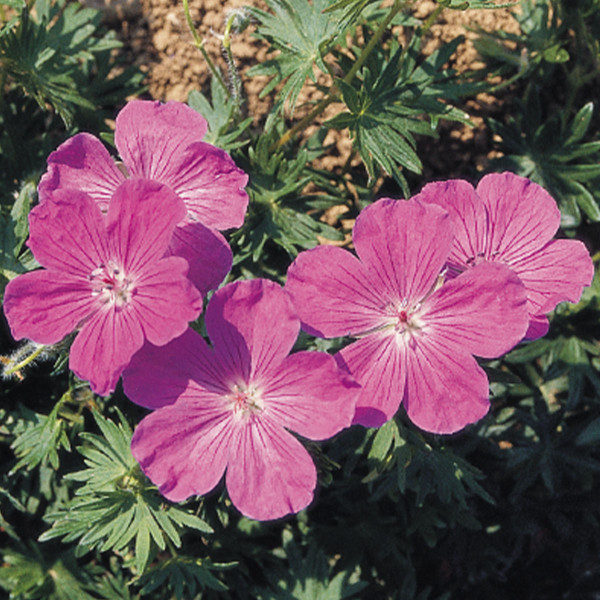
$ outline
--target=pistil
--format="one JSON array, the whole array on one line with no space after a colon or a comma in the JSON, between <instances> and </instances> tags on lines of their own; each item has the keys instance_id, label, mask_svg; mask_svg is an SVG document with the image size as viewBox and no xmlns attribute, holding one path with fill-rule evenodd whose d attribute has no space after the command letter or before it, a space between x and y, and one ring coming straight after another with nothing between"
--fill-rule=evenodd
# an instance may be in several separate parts
<instances>
[{"instance_id":1,"label":"pistil","mask_svg":"<svg viewBox=\"0 0 600 600\"><path fill-rule=\"evenodd\" d=\"M115 305L119 309L125 307L130 301L135 292L135 288L134 283L114 261L110 260L106 265L102 264L89 275L88 278L92 285L92 295L99 298L100 301L105 304Z\"/></svg>"},{"instance_id":2,"label":"pistil","mask_svg":"<svg viewBox=\"0 0 600 600\"><path fill-rule=\"evenodd\" d=\"M264 404L256 388L234 385L230 394L226 397L229 402L235 417L239 419L248 419L253 415L261 412L264 408Z\"/></svg>"}]
</instances>

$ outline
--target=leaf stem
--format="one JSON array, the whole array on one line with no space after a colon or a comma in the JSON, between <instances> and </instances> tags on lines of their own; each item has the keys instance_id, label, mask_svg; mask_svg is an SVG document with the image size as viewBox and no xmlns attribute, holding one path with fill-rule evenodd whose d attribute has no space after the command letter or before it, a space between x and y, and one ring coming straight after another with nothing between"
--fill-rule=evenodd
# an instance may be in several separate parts
<instances>
[{"instance_id":1,"label":"leaf stem","mask_svg":"<svg viewBox=\"0 0 600 600\"><path fill-rule=\"evenodd\" d=\"M443 4L438 4L438 5L426 20L420 29L420 38L424 37L428 32L431 27L435 22L445 7Z\"/></svg>"},{"instance_id":2,"label":"leaf stem","mask_svg":"<svg viewBox=\"0 0 600 600\"><path fill-rule=\"evenodd\" d=\"M226 83L212 60L209 56L204 47L204 40L198 35L191 17L188 0L183 0L183 6L187 24L189 29L192 34L196 48L200 51L209 68L214 76L225 91L228 97L230 97L231 93Z\"/></svg>"}]
</instances>

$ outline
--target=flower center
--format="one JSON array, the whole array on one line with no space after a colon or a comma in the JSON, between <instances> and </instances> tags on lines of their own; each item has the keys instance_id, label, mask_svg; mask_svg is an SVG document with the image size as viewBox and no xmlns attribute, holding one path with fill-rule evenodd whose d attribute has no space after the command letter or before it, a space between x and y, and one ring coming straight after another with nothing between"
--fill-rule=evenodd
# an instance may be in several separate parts
<instances>
[{"instance_id":1,"label":"flower center","mask_svg":"<svg viewBox=\"0 0 600 600\"><path fill-rule=\"evenodd\" d=\"M239 419L247 419L256 414L260 413L264 408L264 403L259 393L255 388L242 386L234 385L231 393L226 396L235 417Z\"/></svg>"},{"instance_id":2,"label":"flower center","mask_svg":"<svg viewBox=\"0 0 600 600\"><path fill-rule=\"evenodd\" d=\"M89 275L88 278L92 285L92 295L99 298L102 303L113 305L120 309L127 305L135 293L135 288L133 280L127 277L122 268L117 265L114 261L110 260L106 265L102 264Z\"/></svg>"},{"instance_id":3,"label":"flower center","mask_svg":"<svg viewBox=\"0 0 600 600\"><path fill-rule=\"evenodd\" d=\"M422 324L418 314L419 313L420 303L413 306L408 307L405 300L398 306L390 306L388 310L388 314L393 317L394 328L397 333L402 335L407 334L412 335L422 328Z\"/></svg>"}]
</instances>

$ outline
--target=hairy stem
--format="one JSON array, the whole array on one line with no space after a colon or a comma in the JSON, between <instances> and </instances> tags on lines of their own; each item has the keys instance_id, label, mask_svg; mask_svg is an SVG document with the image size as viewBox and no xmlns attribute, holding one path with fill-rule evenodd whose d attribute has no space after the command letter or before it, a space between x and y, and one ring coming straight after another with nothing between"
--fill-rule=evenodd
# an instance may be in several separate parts
<instances>
[{"instance_id":1,"label":"hairy stem","mask_svg":"<svg viewBox=\"0 0 600 600\"><path fill-rule=\"evenodd\" d=\"M204 41L198 34L196 30L190 13L188 0L183 0L183 6L187 24L189 29L192 34L196 48L200 51L209 68L214 76L225 91L228 97L232 95L226 83L212 60L209 56L204 47Z\"/></svg>"},{"instance_id":2,"label":"hairy stem","mask_svg":"<svg viewBox=\"0 0 600 600\"><path fill-rule=\"evenodd\" d=\"M241 94L242 86L240 77L235 62L231 46L231 31L236 17L236 13L232 13L226 23L224 34L222 42L224 52L228 67L231 84L231 89L230 96L234 99L238 111L241 103Z\"/></svg>"},{"instance_id":3,"label":"hairy stem","mask_svg":"<svg viewBox=\"0 0 600 600\"><path fill-rule=\"evenodd\" d=\"M14 364L12 367L8 368L4 371L4 375L8 377L16 374L34 361L46 350L48 346L40 345L37 348L25 357Z\"/></svg>"}]
</instances>

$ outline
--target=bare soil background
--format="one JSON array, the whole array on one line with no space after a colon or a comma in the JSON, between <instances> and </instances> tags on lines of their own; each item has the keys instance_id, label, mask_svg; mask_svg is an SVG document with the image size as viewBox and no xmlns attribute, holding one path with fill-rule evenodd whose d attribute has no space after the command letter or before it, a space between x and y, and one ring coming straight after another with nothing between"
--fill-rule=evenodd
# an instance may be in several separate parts
<instances>
[{"instance_id":1,"label":"bare soil background","mask_svg":"<svg viewBox=\"0 0 600 600\"><path fill-rule=\"evenodd\" d=\"M87 4L104 10L106 23L115 30L124 43L123 53L127 61L138 66L146 73L147 95L153 99L186 101L190 90L207 91L210 72L189 31L181 0L86 0ZM467 177L483 169L489 157L493 155L491 135L484 122L485 116L501 116L507 91L498 96L483 94L466 101L462 107L472 118L475 128L443 122L439 128L439 139L421 140L418 153L424 162L423 181L444 177ZM449 66L462 71L481 67L482 63L472 43L476 26L488 31L501 30L518 33L518 24L510 14L513 9L499 8L495 9L461 11L445 9L431 29L422 48L427 55L441 44L463 34L466 38L451 59ZM247 6L265 7L260 0L190 0L191 14L199 34L205 41L206 52L225 71L219 35L223 33L228 12L232 9ZM266 79L243 77L244 71L267 58L267 46L252 36L255 27L251 26L233 39L232 48L244 83L245 109L258 123L268 110L269 105L258 97ZM351 143L346 132L330 131L325 141L335 144L337 151L332 153L321 166L331 168L345 164L351 149ZM416 3L414 16L425 19L438 6L433 0L422 0ZM333 115L340 106L331 105L329 114L322 115L324 119ZM402 29L398 28L393 33L402 37ZM294 117L303 115L301 106ZM310 92L301 100L311 100Z\"/></svg>"}]
</instances>

